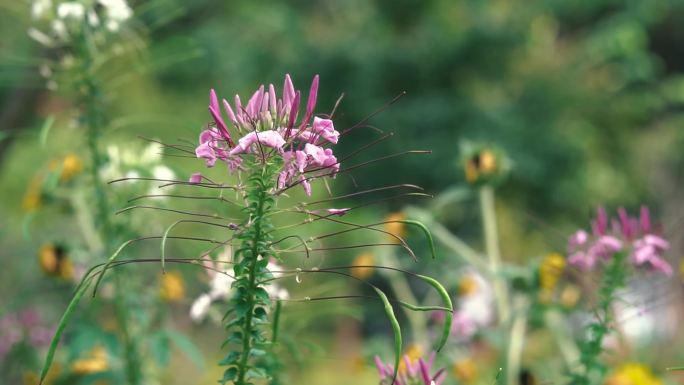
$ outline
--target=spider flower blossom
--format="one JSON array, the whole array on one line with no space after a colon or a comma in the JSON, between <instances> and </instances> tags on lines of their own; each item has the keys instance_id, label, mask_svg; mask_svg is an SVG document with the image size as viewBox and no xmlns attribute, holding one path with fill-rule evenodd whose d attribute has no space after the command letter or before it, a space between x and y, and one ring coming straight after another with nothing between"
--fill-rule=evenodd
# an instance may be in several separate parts
<instances>
[{"instance_id":1,"label":"spider flower blossom","mask_svg":"<svg viewBox=\"0 0 684 385\"><path fill-rule=\"evenodd\" d=\"M296 91L289 75L286 74L281 97L276 96L275 87L271 84L267 88L262 85L243 106L239 95L235 96L233 105L223 98L222 103L227 121L222 113L218 97L213 89L210 92L209 112L213 120L213 125L200 134L198 147L195 152L197 157L205 160L207 167L213 167L218 160L227 164L230 173L241 169L244 156L252 154L258 156L265 162L274 157L281 157L282 168L278 174L277 189L283 189L296 184L301 184L308 196L312 194L310 182L314 178L327 176L335 177L340 168L339 163L329 146L338 143L340 134L335 128L332 120L319 117L313 115L317 97L319 78L317 74L313 79L303 116L298 122L301 97L301 91ZM234 141L234 135L241 136L238 140Z\"/></svg>"},{"instance_id":2,"label":"spider flower blossom","mask_svg":"<svg viewBox=\"0 0 684 385\"><path fill-rule=\"evenodd\" d=\"M647 207L642 206L639 217L631 217L623 207L617 210L617 217L610 220L611 225L609 230L609 219L604 208L598 208L597 218L591 222L592 234L580 229L571 236L568 243L568 263L584 270L589 270L595 267L598 262L609 260L615 253L623 251L628 252L632 263L637 266L646 266L670 276L673 272L672 267L663 257L663 253L669 249L669 242L653 230L649 211Z\"/></svg>"},{"instance_id":3,"label":"spider flower blossom","mask_svg":"<svg viewBox=\"0 0 684 385\"><path fill-rule=\"evenodd\" d=\"M445 378L445 371L443 368L438 370L433 374L431 374L436 353L432 352L426 362L422 357L417 360L411 360L407 354L403 358L405 366L404 370L400 370L394 382L390 384L394 371L393 365L383 363L378 356L375 357L375 363L379 373L381 385L441 385Z\"/></svg>"}]
</instances>

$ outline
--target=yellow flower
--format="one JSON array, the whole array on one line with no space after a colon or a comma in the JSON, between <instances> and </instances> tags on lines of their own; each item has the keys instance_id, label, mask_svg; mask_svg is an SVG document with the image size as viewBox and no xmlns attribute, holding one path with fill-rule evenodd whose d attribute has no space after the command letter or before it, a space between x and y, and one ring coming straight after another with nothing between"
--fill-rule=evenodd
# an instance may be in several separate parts
<instances>
[{"instance_id":1,"label":"yellow flower","mask_svg":"<svg viewBox=\"0 0 684 385\"><path fill-rule=\"evenodd\" d=\"M562 274L566 264L565 258L561 255L557 253L553 253L546 256L542 261L539 267L539 281L541 292L540 290L539 297L540 301L544 303L550 303L553 297L553 292Z\"/></svg>"},{"instance_id":2,"label":"yellow flower","mask_svg":"<svg viewBox=\"0 0 684 385\"><path fill-rule=\"evenodd\" d=\"M90 352L88 354L86 358L82 358L74 361L71 367L72 372L79 375L84 375L98 373L107 371L109 368L107 353L102 346L97 346Z\"/></svg>"},{"instance_id":3,"label":"yellow flower","mask_svg":"<svg viewBox=\"0 0 684 385\"><path fill-rule=\"evenodd\" d=\"M409 362L413 364L419 360L423 355L423 350L420 345L416 344L412 344L405 351L403 356L408 358ZM403 373L407 370L405 361L403 358L400 362L398 370L399 373Z\"/></svg>"},{"instance_id":4,"label":"yellow flower","mask_svg":"<svg viewBox=\"0 0 684 385\"><path fill-rule=\"evenodd\" d=\"M613 371L605 382L605 385L663 385L662 381L653 374L650 368L642 364L636 363L626 363L615 369Z\"/></svg>"},{"instance_id":5,"label":"yellow flower","mask_svg":"<svg viewBox=\"0 0 684 385\"><path fill-rule=\"evenodd\" d=\"M539 268L540 287L544 290L553 290L556 286L562 274L566 264L565 258L561 255L557 253L553 253L546 256L543 260Z\"/></svg>"},{"instance_id":6,"label":"yellow flower","mask_svg":"<svg viewBox=\"0 0 684 385\"><path fill-rule=\"evenodd\" d=\"M479 286L478 282L473 275L469 275L462 278L458 283L458 295L464 297L474 294L478 291Z\"/></svg>"},{"instance_id":7,"label":"yellow flower","mask_svg":"<svg viewBox=\"0 0 684 385\"><path fill-rule=\"evenodd\" d=\"M679 268L680 276L680 280L681 278L684 282L684 259L681 260Z\"/></svg>"},{"instance_id":8,"label":"yellow flower","mask_svg":"<svg viewBox=\"0 0 684 385\"><path fill-rule=\"evenodd\" d=\"M22 203L22 208L27 211L32 211L36 210L41 207L42 199L42 185L43 181L41 177L35 176L32 180L28 186L23 198Z\"/></svg>"},{"instance_id":9,"label":"yellow flower","mask_svg":"<svg viewBox=\"0 0 684 385\"><path fill-rule=\"evenodd\" d=\"M64 248L58 245L46 244L41 247L38 254L40 267L47 275L60 278L67 280L71 279L73 276L73 267L72 263L68 257Z\"/></svg>"},{"instance_id":10,"label":"yellow flower","mask_svg":"<svg viewBox=\"0 0 684 385\"><path fill-rule=\"evenodd\" d=\"M581 295L581 291L577 286L573 285L567 285L562 289L560 296L560 301L561 305L567 308L573 308L579 302Z\"/></svg>"},{"instance_id":11,"label":"yellow flower","mask_svg":"<svg viewBox=\"0 0 684 385\"><path fill-rule=\"evenodd\" d=\"M400 212L392 213L385 217L385 221L384 230L389 233L401 238L405 237L406 233L406 229L404 223L397 221L402 221L406 219L405 213ZM400 243L399 240L392 236L388 235L389 242L396 243Z\"/></svg>"},{"instance_id":12,"label":"yellow flower","mask_svg":"<svg viewBox=\"0 0 684 385\"><path fill-rule=\"evenodd\" d=\"M185 294L185 284L181 274L178 272L166 272L162 277L161 281L160 290L160 297L164 300L170 302L177 302L183 299Z\"/></svg>"},{"instance_id":13,"label":"yellow flower","mask_svg":"<svg viewBox=\"0 0 684 385\"><path fill-rule=\"evenodd\" d=\"M83 164L80 158L73 154L69 154L64 157L62 163L62 167L60 177L60 181L68 181L74 176L79 173L83 170Z\"/></svg>"},{"instance_id":14,"label":"yellow flower","mask_svg":"<svg viewBox=\"0 0 684 385\"><path fill-rule=\"evenodd\" d=\"M45 385L50 385L54 384L56 379L61 375L61 369L59 364L54 364L48 373L42 384ZM30 371L25 371L22 376L22 385L40 385L40 376L38 373Z\"/></svg>"},{"instance_id":15,"label":"yellow flower","mask_svg":"<svg viewBox=\"0 0 684 385\"><path fill-rule=\"evenodd\" d=\"M352 266L364 266L373 265L374 261L374 256L370 253L363 253L354 258L352 262ZM368 278L373 274L374 270L372 267L359 267L351 269L351 275L355 277L360 279L364 279Z\"/></svg>"},{"instance_id":16,"label":"yellow flower","mask_svg":"<svg viewBox=\"0 0 684 385\"><path fill-rule=\"evenodd\" d=\"M474 383L477 379L478 375L478 368L474 360L468 358L457 361L453 364L452 371L455 378L461 383L466 384L470 384Z\"/></svg>"},{"instance_id":17,"label":"yellow flower","mask_svg":"<svg viewBox=\"0 0 684 385\"><path fill-rule=\"evenodd\" d=\"M465 166L465 172L466 180L470 183L476 183L480 177L489 177L498 171L498 163L497 156L491 149L483 149L483 150L475 154L466 161Z\"/></svg>"}]
</instances>

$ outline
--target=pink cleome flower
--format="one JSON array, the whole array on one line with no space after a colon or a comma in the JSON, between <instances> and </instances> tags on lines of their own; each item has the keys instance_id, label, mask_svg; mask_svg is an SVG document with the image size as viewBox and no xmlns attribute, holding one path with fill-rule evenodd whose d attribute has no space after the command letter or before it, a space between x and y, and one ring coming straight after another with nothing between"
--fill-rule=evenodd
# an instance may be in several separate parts
<instances>
[{"instance_id":1,"label":"pink cleome flower","mask_svg":"<svg viewBox=\"0 0 684 385\"><path fill-rule=\"evenodd\" d=\"M618 218L611 221L612 227L610 234L608 228L608 218L604 209L599 207L597 219L592 222L592 235L581 229L570 237L568 244L568 262L584 270L591 270L600 261L607 261L616 253L622 251L629 252L631 262L636 266L645 266L668 275L673 275L673 268L664 258L662 254L669 249L669 242L661 236L654 233L651 224L650 214L647 207L641 206L640 217L630 217L624 208L618 209Z\"/></svg>"},{"instance_id":2,"label":"pink cleome flower","mask_svg":"<svg viewBox=\"0 0 684 385\"><path fill-rule=\"evenodd\" d=\"M397 377L392 385L441 385L445 379L445 369L439 369L433 375L432 372L436 353L432 352L426 362L422 357L415 361L411 360L406 354L403 358L405 366L405 370L400 370ZM375 363L379 373L381 384L389 384L392 378L394 371L393 365L383 363L379 357L375 355Z\"/></svg>"},{"instance_id":3,"label":"pink cleome flower","mask_svg":"<svg viewBox=\"0 0 684 385\"><path fill-rule=\"evenodd\" d=\"M311 195L311 180L320 177L335 177L340 167L332 149L325 146L337 144L340 134L335 128L332 120L313 116L317 97L319 78L317 74L314 78L310 90L305 112L301 121L297 123L301 93L295 89L289 75L285 75L282 97L278 100L273 84L269 85L268 90L262 85L252 96L245 107L237 94L234 99L234 107L224 98L222 103L229 121L235 129L234 133L242 136L235 142L219 108L218 98L214 90L210 90L210 103L208 108L215 125L200 133L199 144L195 151L197 157L205 160L208 167L213 167L218 160L226 163L231 173L240 169L243 157L250 154L261 156L265 162L270 157L281 157L283 165L277 180L277 189L284 189L300 183L307 194Z\"/></svg>"}]
</instances>

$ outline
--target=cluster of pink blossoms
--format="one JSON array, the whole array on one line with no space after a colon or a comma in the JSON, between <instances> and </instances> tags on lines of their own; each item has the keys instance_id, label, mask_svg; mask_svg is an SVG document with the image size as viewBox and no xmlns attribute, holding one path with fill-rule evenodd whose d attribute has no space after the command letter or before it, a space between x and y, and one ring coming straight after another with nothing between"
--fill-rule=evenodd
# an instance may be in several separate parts
<instances>
[{"instance_id":1,"label":"cluster of pink blossoms","mask_svg":"<svg viewBox=\"0 0 684 385\"><path fill-rule=\"evenodd\" d=\"M399 370L397 377L393 383L389 384L392 379L394 371L393 365L384 363L376 355L375 361L380 377L380 385L440 385L445 379L445 369L438 369L435 374L431 374L433 363L434 365L435 354L433 351L426 362L422 357L417 360L411 360L406 354L403 358L405 367Z\"/></svg>"},{"instance_id":2,"label":"cluster of pink blossoms","mask_svg":"<svg viewBox=\"0 0 684 385\"><path fill-rule=\"evenodd\" d=\"M647 207L642 206L639 217L630 217L624 208L617 209L618 217L610 221L610 231L609 227L609 219L604 208L599 208L597 218L591 223L592 229L592 235L584 230L579 230L570 237L568 247L568 263L584 270L590 270L600 261L607 261L615 254L619 252L628 252L631 262L637 266L646 266L668 275L672 274L673 270L669 263L665 260L662 254L669 248L669 242L661 236L656 234L652 226L649 211Z\"/></svg>"},{"instance_id":3,"label":"cluster of pink blossoms","mask_svg":"<svg viewBox=\"0 0 684 385\"><path fill-rule=\"evenodd\" d=\"M333 120L312 116L316 103L319 79L318 74L314 77L310 90L305 112L301 121L297 122L301 97L301 92L295 89L289 75L286 74L281 98L279 99L272 84L267 89L262 85L252 96L244 107L239 96L235 96L234 107L223 98L222 103L228 118L240 138L235 142L222 116L217 96L212 88L210 95L209 111L215 124L200 134L198 147L195 152L197 157L205 160L208 167L214 166L217 160L225 162L231 172L239 170L242 164L242 155L255 154L262 157L264 161L273 156L282 157L283 166L278 176L277 185L279 190L298 183L302 185L307 195L311 195L310 180L317 177L329 176L334 178L340 167L332 149L324 146L336 144L341 134L334 129ZM191 181L198 182L201 178L196 174Z\"/></svg>"}]
</instances>

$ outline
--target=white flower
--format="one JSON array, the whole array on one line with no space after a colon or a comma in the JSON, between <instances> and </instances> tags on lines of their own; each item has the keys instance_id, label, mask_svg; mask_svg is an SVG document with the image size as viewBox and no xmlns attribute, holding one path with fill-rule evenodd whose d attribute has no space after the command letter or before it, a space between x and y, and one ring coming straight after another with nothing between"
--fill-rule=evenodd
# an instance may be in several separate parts
<instances>
[{"instance_id":1,"label":"white flower","mask_svg":"<svg viewBox=\"0 0 684 385\"><path fill-rule=\"evenodd\" d=\"M91 27L96 27L100 25L100 21L96 13L93 9L89 9L88 12L87 16L88 22Z\"/></svg>"},{"instance_id":2,"label":"white flower","mask_svg":"<svg viewBox=\"0 0 684 385\"><path fill-rule=\"evenodd\" d=\"M133 11L124 0L98 0L98 3L102 5L105 9L107 20L105 25L108 30L112 32L115 32L119 30L121 24L127 20L133 15Z\"/></svg>"},{"instance_id":3,"label":"white flower","mask_svg":"<svg viewBox=\"0 0 684 385\"><path fill-rule=\"evenodd\" d=\"M175 178L175 173L169 168L165 166L161 165L158 165L153 167L152 173L153 177L157 179L164 180L174 180Z\"/></svg>"},{"instance_id":4,"label":"white flower","mask_svg":"<svg viewBox=\"0 0 684 385\"><path fill-rule=\"evenodd\" d=\"M31 6L31 17L35 20L44 18L48 15L52 8L52 0L34 0Z\"/></svg>"},{"instance_id":5,"label":"white flower","mask_svg":"<svg viewBox=\"0 0 684 385\"><path fill-rule=\"evenodd\" d=\"M478 326L485 326L491 323L494 319L494 298L492 286L483 276L475 272L470 272L465 276L474 283L475 287L471 294L463 296L460 300L460 310Z\"/></svg>"},{"instance_id":6,"label":"white flower","mask_svg":"<svg viewBox=\"0 0 684 385\"><path fill-rule=\"evenodd\" d=\"M85 14L85 8L83 4L76 2L65 2L57 5L57 16L62 19L68 19L72 18L78 20L82 20Z\"/></svg>"},{"instance_id":7,"label":"white flower","mask_svg":"<svg viewBox=\"0 0 684 385\"><path fill-rule=\"evenodd\" d=\"M46 34L35 28L29 28L27 32L29 36L30 37L39 43L45 46L50 47L54 45L54 41L51 37Z\"/></svg>"},{"instance_id":8,"label":"white flower","mask_svg":"<svg viewBox=\"0 0 684 385\"><path fill-rule=\"evenodd\" d=\"M190 316L191 320L198 323L204 320L209 310L212 300L209 294L204 293L197 298L193 303L190 310Z\"/></svg>"},{"instance_id":9,"label":"white flower","mask_svg":"<svg viewBox=\"0 0 684 385\"><path fill-rule=\"evenodd\" d=\"M57 38L63 41L68 39L69 35L68 33L66 24L62 20L56 19L51 21L51 25L52 31Z\"/></svg>"}]
</instances>

